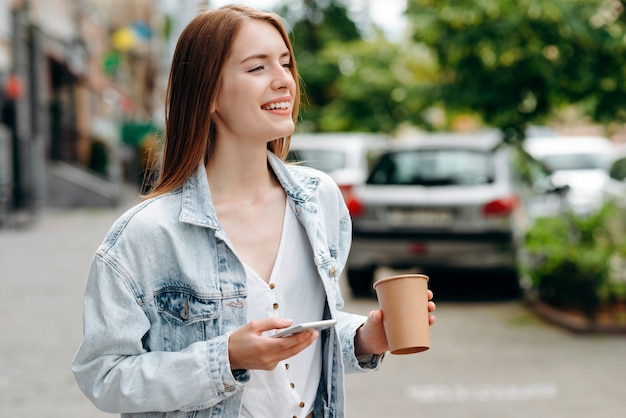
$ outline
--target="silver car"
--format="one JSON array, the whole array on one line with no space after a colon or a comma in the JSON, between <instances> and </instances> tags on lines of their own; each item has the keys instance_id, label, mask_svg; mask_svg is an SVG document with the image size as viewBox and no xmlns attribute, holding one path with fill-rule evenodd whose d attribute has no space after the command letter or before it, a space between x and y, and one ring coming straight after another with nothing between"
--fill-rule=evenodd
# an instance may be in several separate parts
<instances>
[{"instance_id":1,"label":"silver car","mask_svg":"<svg viewBox=\"0 0 626 418\"><path fill-rule=\"evenodd\" d=\"M353 219L353 243L347 266L347 278L354 296L370 295L375 269L380 266L421 271L427 273L443 269L464 272L494 273L502 292L513 295L519 293L518 258L525 231L535 217L558 213L563 207L563 190L552 185L549 170L518 147L503 142L499 131L490 130L471 134L446 133L422 135L395 143L392 149L381 157L364 184L356 187L346 199ZM438 279L431 275L431 284Z\"/></svg>"}]
</instances>

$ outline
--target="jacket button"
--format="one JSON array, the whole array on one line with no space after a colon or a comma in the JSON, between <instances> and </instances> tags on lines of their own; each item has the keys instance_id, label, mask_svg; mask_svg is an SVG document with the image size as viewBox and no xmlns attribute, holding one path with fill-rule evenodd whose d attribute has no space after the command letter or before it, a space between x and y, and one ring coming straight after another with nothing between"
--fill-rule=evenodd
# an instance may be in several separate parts
<instances>
[{"instance_id":1,"label":"jacket button","mask_svg":"<svg viewBox=\"0 0 626 418\"><path fill-rule=\"evenodd\" d=\"M231 385L225 385L224 388L226 392L232 392L236 391L236 387Z\"/></svg>"},{"instance_id":2,"label":"jacket button","mask_svg":"<svg viewBox=\"0 0 626 418\"><path fill-rule=\"evenodd\" d=\"M279 308L279 304L278 303L274 303L273 305L273 309L275 310Z\"/></svg>"},{"instance_id":3,"label":"jacket button","mask_svg":"<svg viewBox=\"0 0 626 418\"><path fill-rule=\"evenodd\" d=\"M269 283L269 287L270 289L274 289L276 285L274 284L276 283Z\"/></svg>"},{"instance_id":4,"label":"jacket button","mask_svg":"<svg viewBox=\"0 0 626 418\"><path fill-rule=\"evenodd\" d=\"M190 313L188 300L185 300L184 306L182 310L181 309L180 314L183 319L187 319L190 317Z\"/></svg>"},{"instance_id":5,"label":"jacket button","mask_svg":"<svg viewBox=\"0 0 626 418\"><path fill-rule=\"evenodd\" d=\"M334 266L332 266L329 271L330 275L330 276L334 278L336 275L336 270Z\"/></svg>"}]
</instances>

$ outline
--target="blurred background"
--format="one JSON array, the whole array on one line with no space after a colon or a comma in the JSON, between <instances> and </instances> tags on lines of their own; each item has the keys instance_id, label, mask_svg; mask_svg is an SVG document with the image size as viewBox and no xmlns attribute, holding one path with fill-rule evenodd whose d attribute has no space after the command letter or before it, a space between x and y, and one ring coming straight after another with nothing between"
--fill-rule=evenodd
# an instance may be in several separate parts
<instances>
[{"instance_id":1,"label":"blurred background","mask_svg":"<svg viewBox=\"0 0 626 418\"><path fill-rule=\"evenodd\" d=\"M307 97L298 130L307 132L350 131L382 132L401 137L405 132L442 130L469 131L486 125L500 129L508 137L520 136L532 129L551 129L562 134L587 133L608 137L616 143L626 142L625 126L624 2L612 0L505 3L497 2L372 0L282 1L265 0L246 3L281 13L291 29ZM179 31L201 8L221 6L224 1L170 0L153 1L43 0L1 0L0 7L0 102L2 109L0 137L0 223L6 223L10 211L28 215L44 205L114 204L119 198L119 184L141 184L163 123L163 94L171 56Z\"/></svg>"},{"instance_id":2,"label":"blurred background","mask_svg":"<svg viewBox=\"0 0 626 418\"><path fill-rule=\"evenodd\" d=\"M483 0L265 0L237 2L210 0L0 0L0 416L99 416L75 386L68 365L81 337L81 295L89 260L113 220L148 190L163 127L164 95L172 53L180 31L201 10L235 2L278 12L290 28L305 96L290 158L328 171L340 185L354 220L355 243L343 282L348 310L366 313L377 306L370 282L383 275L409 270L427 272L440 300L437 325L433 330L433 349L421 356L388 359L386 369L365 379L349 378L349 407L359 417L389 416L492 417L624 417L626 393L623 387L626 322L626 4L625 0ZM506 290L486 299L485 289ZM414 167L428 167L417 181ZM404 177L389 174L391 168L402 171ZM484 148L495 137L499 145Z\"/></svg>"}]
</instances>

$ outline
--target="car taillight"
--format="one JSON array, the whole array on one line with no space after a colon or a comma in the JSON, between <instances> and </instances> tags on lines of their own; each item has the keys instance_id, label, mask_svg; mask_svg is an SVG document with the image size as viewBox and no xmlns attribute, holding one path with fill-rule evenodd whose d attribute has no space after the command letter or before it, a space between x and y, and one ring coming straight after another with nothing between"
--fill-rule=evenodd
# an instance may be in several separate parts
<instances>
[{"instance_id":1,"label":"car taillight","mask_svg":"<svg viewBox=\"0 0 626 418\"><path fill-rule=\"evenodd\" d=\"M517 205L518 204L518 200L516 196L511 196L509 197L495 200L488 203L484 205L482 211L484 216L502 216L511 214Z\"/></svg>"},{"instance_id":2,"label":"car taillight","mask_svg":"<svg viewBox=\"0 0 626 418\"><path fill-rule=\"evenodd\" d=\"M350 213L353 217L361 215L364 211L364 207L362 203L357 199L352 190L352 186L348 185L340 185L340 189L342 193L348 209Z\"/></svg>"}]
</instances>

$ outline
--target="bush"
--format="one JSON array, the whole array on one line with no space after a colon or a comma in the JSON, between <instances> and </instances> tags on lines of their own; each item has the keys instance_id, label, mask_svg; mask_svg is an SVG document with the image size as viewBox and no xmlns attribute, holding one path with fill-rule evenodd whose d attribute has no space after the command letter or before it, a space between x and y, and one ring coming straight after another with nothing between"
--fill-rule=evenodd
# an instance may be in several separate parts
<instances>
[{"instance_id":1,"label":"bush","mask_svg":"<svg viewBox=\"0 0 626 418\"><path fill-rule=\"evenodd\" d=\"M530 280L532 288L541 300L557 308L580 310L590 319L594 321L600 307L611 303L624 297L626 285L621 279L625 249L623 241L623 225L621 219L623 215L615 205L608 203L597 212L585 218L570 212L561 217L538 219L525 237L525 250L528 257L521 268Z\"/></svg>"}]
</instances>

